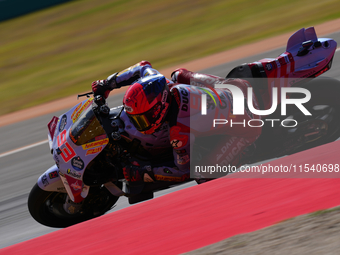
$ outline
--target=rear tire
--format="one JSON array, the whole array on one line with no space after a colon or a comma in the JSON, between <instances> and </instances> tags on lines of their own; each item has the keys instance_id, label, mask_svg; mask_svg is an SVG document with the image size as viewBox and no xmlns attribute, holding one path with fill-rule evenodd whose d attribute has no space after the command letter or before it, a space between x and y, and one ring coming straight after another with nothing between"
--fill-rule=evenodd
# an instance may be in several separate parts
<instances>
[{"instance_id":1,"label":"rear tire","mask_svg":"<svg viewBox=\"0 0 340 255\"><path fill-rule=\"evenodd\" d=\"M314 141L305 144L296 148L289 148L285 146L286 133L281 131L277 128L273 128L269 125L264 125L260 138L256 141L257 153L251 160L251 162L255 162L270 158L292 154L328 143L334 141L340 137L340 81L327 77L319 77L302 84L298 84L295 86L305 88L311 93L311 97L310 101L302 105L313 114L310 116L306 116L294 105L287 105L287 116L281 116L281 106L279 105L274 113L266 118L271 119L278 119L281 121L292 115L294 120L298 118L298 123L302 123L304 121L309 119L312 120L315 118L321 119L322 111L315 110L316 106L328 106L326 107L331 113L331 117L327 119L328 128L326 134ZM304 95L297 93L292 93L290 98L295 98L304 97ZM287 129L282 127L283 130Z\"/></svg>"},{"instance_id":2,"label":"rear tire","mask_svg":"<svg viewBox=\"0 0 340 255\"><path fill-rule=\"evenodd\" d=\"M304 105L311 112L315 112L315 108L322 106L327 106L329 112L332 112L330 117L331 119L328 124L327 134L322 137L314 142L309 143L304 146L293 153L304 150L325 144L334 141L340 137L340 81L333 78L327 77L320 77L313 79L301 87L308 89L311 93L311 100ZM315 118L315 116L311 116L311 118Z\"/></svg>"}]
</instances>

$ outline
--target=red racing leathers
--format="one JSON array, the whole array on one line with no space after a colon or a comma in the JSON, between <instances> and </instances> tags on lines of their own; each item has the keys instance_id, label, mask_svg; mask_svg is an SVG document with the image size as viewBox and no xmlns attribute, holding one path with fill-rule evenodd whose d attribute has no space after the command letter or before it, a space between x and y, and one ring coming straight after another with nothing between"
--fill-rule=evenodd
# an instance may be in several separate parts
<instances>
[{"instance_id":1,"label":"red racing leathers","mask_svg":"<svg viewBox=\"0 0 340 255\"><path fill-rule=\"evenodd\" d=\"M173 86L171 90L176 100L180 110L177 119L177 124L171 127L170 132L170 138L171 142L179 140L179 144L184 144L187 139L186 137L190 137L190 143L195 144L197 139L204 141L199 144L206 148L199 154L206 154L207 151L209 155L197 155L205 159L191 161L192 174L199 174L194 170L197 164L209 166L224 165L238 166L242 163L240 160L243 154L244 149L256 141L261 133L261 127L258 125L248 125L248 121L261 118L250 112L247 106L247 89L250 85L247 81L239 79L226 79L211 75L191 72L185 69L178 69L172 75L173 80L179 84L190 84L190 86L178 85ZM244 107L245 111L244 115L233 115L233 96L229 89L215 88L215 84L228 84L233 85L242 90L244 98ZM200 104L201 94L208 94L207 97L207 111L206 116L202 115ZM257 100L253 94L253 106L258 109ZM205 177L209 179L210 173L201 174ZM201 139L201 137L209 137L209 139ZM182 143L180 138L185 139ZM191 148L191 152L196 151ZM210 97L214 97L215 101ZM182 147L177 148L182 150Z\"/></svg>"}]
</instances>

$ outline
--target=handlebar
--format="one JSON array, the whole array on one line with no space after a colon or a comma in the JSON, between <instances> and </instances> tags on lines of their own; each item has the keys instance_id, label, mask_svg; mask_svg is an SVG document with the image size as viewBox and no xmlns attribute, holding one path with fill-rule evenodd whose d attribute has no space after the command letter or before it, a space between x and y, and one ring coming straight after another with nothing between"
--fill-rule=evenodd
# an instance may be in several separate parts
<instances>
[{"instance_id":1,"label":"handlebar","mask_svg":"<svg viewBox=\"0 0 340 255\"><path fill-rule=\"evenodd\" d=\"M99 107L103 105L105 105L106 101L106 99L101 95L97 95L95 96L94 97L94 101ZM86 93L77 95L77 99L79 99L81 97L86 96L88 98L91 96L89 95L94 95L94 93L92 92L88 92Z\"/></svg>"},{"instance_id":2,"label":"handlebar","mask_svg":"<svg viewBox=\"0 0 340 255\"><path fill-rule=\"evenodd\" d=\"M95 97L94 95L94 103L98 106L96 107L95 107L100 115L104 115L105 116L109 113L110 109L106 104L106 100L104 96L100 95L96 95ZM80 94L77 97L78 100L81 97L86 96L88 99L90 96L95 94L92 92L86 92L88 93Z\"/></svg>"},{"instance_id":3,"label":"handlebar","mask_svg":"<svg viewBox=\"0 0 340 255\"><path fill-rule=\"evenodd\" d=\"M81 94L80 93L77 97L78 100L80 97L86 96L87 98L91 97L89 96L95 93L92 92L86 92L88 93Z\"/></svg>"}]
</instances>

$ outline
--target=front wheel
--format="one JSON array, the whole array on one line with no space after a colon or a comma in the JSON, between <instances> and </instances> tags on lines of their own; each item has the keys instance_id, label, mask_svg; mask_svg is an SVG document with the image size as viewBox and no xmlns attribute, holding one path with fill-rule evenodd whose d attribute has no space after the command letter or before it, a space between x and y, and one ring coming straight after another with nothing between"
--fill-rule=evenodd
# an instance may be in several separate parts
<instances>
[{"instance_id":1,"label":"front wheel","mask_svg":"<svg viewBox=\"0 0 340 255\"><path fill-rule=\"evenodd\" d=\"M46 226L50 227L63 228L100 216L112 208L112 207L117 201L119 197L114 196L104 187L91 187L88 196L80 203L76 204L71 201L66 193L63 193L47 191L42 190L36 183L29 194L28 203L28 208L31 215L36 221Z\"/></svg>"}]
</instances>

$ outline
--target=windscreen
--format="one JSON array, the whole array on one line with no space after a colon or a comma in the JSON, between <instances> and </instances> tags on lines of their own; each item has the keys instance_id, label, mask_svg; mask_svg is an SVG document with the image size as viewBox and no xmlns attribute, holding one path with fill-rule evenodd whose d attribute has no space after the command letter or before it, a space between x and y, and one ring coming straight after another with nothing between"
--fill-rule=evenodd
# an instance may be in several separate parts
<instances>
[{"instance_id":1,"label":"windscreen","mask_svg":"<svg viewBox=\"0 0 340 255\"><path fill-rule=\"evenodd\" d=\"M95 138L99 136L100 136L102 139L104 134L106 138L106 134L102 126L99 121L96 117L92 109L92 107L88 107L79 117L75 122L71 128L70 133L70 137L75 144L78 145L82 145L90 142L96 140Z\"/></svg>"}]
</instances>

